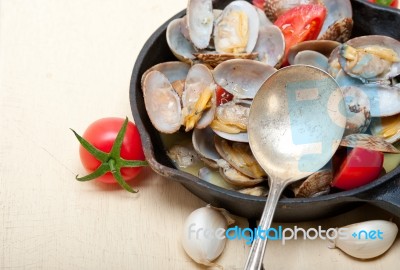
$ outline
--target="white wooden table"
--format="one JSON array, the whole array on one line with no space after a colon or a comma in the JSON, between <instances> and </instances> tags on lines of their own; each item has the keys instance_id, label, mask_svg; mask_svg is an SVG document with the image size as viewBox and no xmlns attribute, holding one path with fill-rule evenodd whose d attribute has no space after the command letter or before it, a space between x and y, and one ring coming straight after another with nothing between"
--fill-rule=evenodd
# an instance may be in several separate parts
<instances>
[{"instance_id":1,"label":"white wooden table","mask_svg":"<svg viewBox=\"0 0 400 270\"><path fill-rule=\"evenodd\" d=\"M149 35L163 22L186 6L186 0L159 0L145 1L123 0L25 0L0 0L0 7L0 247L0 269L201 269L184 252L180 244L180 238L183 222L190 212L206 204L178 184L155 174L149 169L145 169L133 184L140 189L139 195L132 195L116 187L105 186L97 183L80 183L74 180L75 175L85 173L79 161L77 141L69 129L73 128L82 134L88 124L101 117L115 116L132 118L128 97L131 72L137 55ZM268 269L398 269L400 261L400 241L398 238L392 250L378 259L365 262L353 259L338 250L329 250L325 241L290 241L284 246L277 242L269 243L265 262ZM343 225L357 221L379 218L389 219L389 215L372 207L366 206L343 215L320 221L283 225L309 227ZM229 241L223 255L216 261L227 269L242 269L249 249L243 241ZM237 217L238 225L247 227L247 220Z\"/></svg>"}]
</instances>

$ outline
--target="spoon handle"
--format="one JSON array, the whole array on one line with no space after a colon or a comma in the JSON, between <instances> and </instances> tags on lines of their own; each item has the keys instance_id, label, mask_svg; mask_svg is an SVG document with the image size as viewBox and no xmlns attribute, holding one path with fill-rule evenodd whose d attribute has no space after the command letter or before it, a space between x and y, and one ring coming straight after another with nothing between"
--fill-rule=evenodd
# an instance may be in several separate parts
<instances>
[{"instance_id":1,"label":"spoon handle","mask_svg":"<svg viewBox=\"0 0 400 270\"><path fill-rule=\"evenodd\" d=\"M244 268L246 270L257 270L261 269L263 259L268 238L268 233L266 232L270 227L277 204L279 199L282 192L285 187L285 185L279 181L273 181L273 179L270 179L270 190L267 199L258 228L259 232L264 237L260 238L258 234L254 236L254 240L251 247L250 252L248 256L246 264Z\"/></svg>"}]
</instances>

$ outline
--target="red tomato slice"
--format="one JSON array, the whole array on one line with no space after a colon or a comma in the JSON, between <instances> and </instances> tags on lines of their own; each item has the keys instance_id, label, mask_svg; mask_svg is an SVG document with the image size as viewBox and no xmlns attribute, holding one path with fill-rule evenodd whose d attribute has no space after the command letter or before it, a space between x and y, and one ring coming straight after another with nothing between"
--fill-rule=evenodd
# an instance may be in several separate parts
<instances>
[{"instance_id":1,"label":"red tomato slice","mask_svg":"<svg viewBox=\"0 0 400 270\"><path fill-rule=\"evenodd\" d=\"M232 100L233 99L233 95L228 92L223 88L219 86L217 86L216 93L217 102L217 106L218 106Z\"/></svg>"},{"instance_id":2,"label":"red tomato slice","mask_svg":"<svg viewBox=\"0 0 400 270\"><path fill-rule=\"evenodd\" d=\"M327 12L325 7L321 5L311 4L306 5L301 5L293 8L284 13L278 17L274 24L279 27L282 31L285 39L286 46L284 58L283 65L287 65L287 54L290 48L300 42L308 40L312 40L317 38L324 22Z\"/></svg>"},{"instance_id":3,"label":"red tomato slice","mask_svg":"<svg viewBox=\"0 0 400 270\"><path fill-rule=\"evenodd\" d=\"M337 172L335 172L334 178L332 182L332 186L345 190L353 189L369 183L378 178L381 172L383 164L384 157L383 153L362 148L353 148L350 152L340 165L340 166Z\"/></svg>"}]
</instances>

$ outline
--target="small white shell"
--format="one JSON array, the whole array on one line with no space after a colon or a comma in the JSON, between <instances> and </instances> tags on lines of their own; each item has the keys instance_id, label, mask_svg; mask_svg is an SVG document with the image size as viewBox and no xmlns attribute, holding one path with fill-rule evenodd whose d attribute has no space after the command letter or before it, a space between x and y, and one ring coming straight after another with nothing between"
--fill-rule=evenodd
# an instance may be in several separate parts
<instances>
[{"instance_id":1,"label":"small white shell","mask_svg":"<svg viewBox=\"0 0 400 270\"><path fill-rule=\"evenodd\" d=\"M200 49L206 48L209 44L212 32L214 19L213 11L212 0L189 0L187 8L187 23L189 31L190 39L195 46Z\"/></svg>"},{"instance_id":2,"label":"small white shell","mask_svg":"<svg viewBox=\"0 0 400 270\"><path fill-rule=\"evenodd\" d=\"M143 82L143 93L146 110L153 125L158 131L165 133L173 133L180 129L181 123L181 108L179 95L177 93L173 88L167 77L160 72L155 70L153 70L146 75Z\"/></svg>"},{"instance_id":3,"label":"small white shell","mask_svg":"<svg viewBox=\"0 0 400 270\"><path fill-rule=\"evenodd\" d=\"M226 61L220 64L214 69L213 73L215 82L237 98L249 99L253 99L259 89L266 79L274 73L276 69L266 64L256 61L244 59L235 59Z\"/></svg>"},{"instance_id":4,"label":"small white shell","mask_svg":"<svg viewBox=\"0 0 400 270\"><path fill-rule=\"evenodd\" d=\"M180 60L184 62L189 63L195 58L193 54L197 52L196 51L192 44L185 38L183 34L181 29L183 24L184 18L180 18L174 20L169 23L166 32L166 37L167 43L170 49L176 57Z\"/></svg>"}]
</instances>

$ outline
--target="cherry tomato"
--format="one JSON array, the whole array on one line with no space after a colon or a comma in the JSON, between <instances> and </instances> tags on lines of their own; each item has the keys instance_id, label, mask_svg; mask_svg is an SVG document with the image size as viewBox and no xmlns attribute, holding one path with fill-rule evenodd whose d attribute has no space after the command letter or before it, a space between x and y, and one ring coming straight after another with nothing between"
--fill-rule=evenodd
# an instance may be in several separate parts
<instances>
[{"instance_id":1,"label":"cherry tomato","mask_svg":"<svg viewBox=\"0 0 400 270\"><path fill-rule=\"evenodd\" d=\"M88 172L94 172L103 164L109 165L112 171L114 165L120 166L120 174L125 182L131 180L141 171L145 158L139 133L137 127L126 119L118 118L104 118L96 121L89 125L82 137L89 143L97 149L106 153L110 153L111 150L116 142L117 135L125 124L126 130L120 148L120 153L116 152L117 156L109 154L111 156L104 158L102 162L85 148L81 141L79 152L81 161L83 165ZM103 175L94 179L106 183L116 183L115 175L114 175L109 171ZM139 162L135 168L133 163L128 165L125 161ZM125 164L119 163L121 158L124 159ZM111 159L116 164L111 165ZM81 137L74 132L78 139Z\"/></svg>"},{"instance_id":2,"label":"cherry tomato","mask_svg":"<svg viewBox=\"0 0 400 270\"><path fill-rule=\"evenodd\" d=\"M224 89L222 87L218 86L216 90L217 106L218 106L232 100L233 99L233 95L228 92Z\"/></svg>"},{"instance_id":3,"label":"cherry tomato","mask_svg":"<svg viewBox=\"0 0 400 270\"><path fill-rule=\"evenodd\" d=\"M284 36L286 45L284 58L283 65L287 65L287 55L290 48L300 42L308 40L312 40L317 38L324 22L327 13L326 9L323 5L313 4L306 5L297 6L287 11L278 17L274 24L279 27L282 31Z\"/></svg>"},{"instance_id":4,"label":"cherry tomato","mask_svg":"<svg viewBox=\"0 0 400 270\"><path fill-rule=\"evenodd\" d=\"M398 0L368 0L368 2L369 2L381 5L393 7L398 8Z\"/></svg>"},{"instance_id":5,"label":"cherry tomato","mask_svg":"<svg viewBox=\"0 0 400 270\"><path fill-rule=\"evenodd\" d=\"M332 182L332 186L345 190L353 189L369 183L378 178L381 172L383 165L384 155L380 152L357 147L357 148L352 149L344 159L334 174L334 178Z\"/></svg>"}]
</instances>

